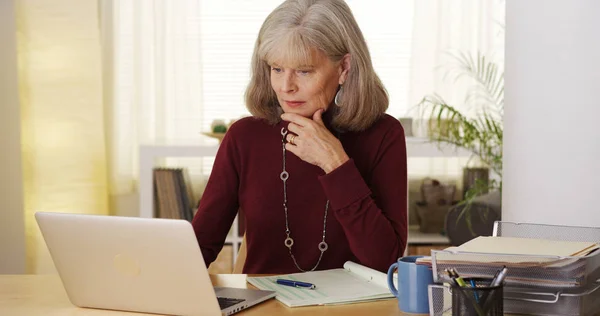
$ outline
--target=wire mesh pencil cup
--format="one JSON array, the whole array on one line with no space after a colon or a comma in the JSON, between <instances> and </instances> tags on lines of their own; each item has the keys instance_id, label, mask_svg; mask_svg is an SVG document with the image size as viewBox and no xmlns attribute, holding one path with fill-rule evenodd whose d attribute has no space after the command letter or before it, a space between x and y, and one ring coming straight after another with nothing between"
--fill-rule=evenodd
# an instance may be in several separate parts
<instances>
[{"instance_id":1,"label":"wire mesh pencil cup","mask_svg":"<svg viewBox=\"0 0 600 316\"><path fill-rule=\"evenodd\" d=\"M467 287L461 287L455 285L451 287L452 295L452 315L477 316L490 316L503 315L503 285L495 286L490 286L492 279L480 278L467 278L463 280L467 283Z\"/></svg>"}]
</instances>

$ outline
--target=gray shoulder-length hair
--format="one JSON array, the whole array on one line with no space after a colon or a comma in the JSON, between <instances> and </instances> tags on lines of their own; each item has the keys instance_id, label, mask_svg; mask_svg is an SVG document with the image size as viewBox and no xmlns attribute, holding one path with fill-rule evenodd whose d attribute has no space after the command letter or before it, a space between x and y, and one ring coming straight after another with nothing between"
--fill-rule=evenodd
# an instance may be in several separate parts
<instances>
[{"instance_id":1,"label":"gray shoulder-length hair","mask_svg":"<svg viewBox=\"0 0 600 316\"><path fill-rule=\"evenodd\" d=\"M367 129L387 110L389 102L387 93L380 79L374 71L368 48L361 31L348 5L342 0L287 0L275 9L265 20L260 30L256 41L251 63L251 78L245 94L246 105L253 116L263 118L274 124L280 121L281 108L270 83L270 64L275 61L279 64L296 65L310 64L312 50L317 49L324 53L333 62L340 62L348 52L351 56L350 68L337 106L332 112L332 124L335 128L348 131L359 131Z\"/></svg>"}]
</instances>

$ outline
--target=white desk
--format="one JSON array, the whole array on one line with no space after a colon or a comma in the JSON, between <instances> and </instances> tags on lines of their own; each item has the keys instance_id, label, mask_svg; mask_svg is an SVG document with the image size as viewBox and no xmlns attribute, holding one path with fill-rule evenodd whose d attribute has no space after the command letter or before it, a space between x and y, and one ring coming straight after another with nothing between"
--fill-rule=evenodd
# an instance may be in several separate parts
<instances>
[{"instance_id":1,"label":"white desk","mask_svg":"<svg viewBox=\"0 0 600 316\"><path fill-rule=\"evenodd\" d=\"M203 135L200 140L186 141L160 141L140 145L139 158L139 217L152 218L154 214L153 181L153 170L156 158L173 157L214 157L217 152L219 144L217 140ZM408 137L406 141L408 157L420 157L424 158L439 157L470 157L471 153L461 148L456 149L455 147L446 145L438 145L430 142L427 138L415 137ZM232 235L227 238L226 242L233 244L233 250L234 262L236 259L239 246L242 240L238 235L237 216L232 227Z\"/></svg>"},{"instance_id":2,"label":"white desk","mask_svg":"<svg viewBox=\"0 0 600 316\"><path fill-rule=\"evenodd\" d=\"M218 141L207 137L199 141L158 142L141 145L139 153L139 216L151 218L153 214L154 207L153 202L153 189L152 174L156 158L169 157L211 157L215 156L218 148ZM421 157L425 158L438 157L469 157L471 153L461 148L459 150L449 146L438 148L437 144L430 143L427 138L408 137L406 142L407 144L407 153L408 157Z\"/></svg>"}]
</instances>

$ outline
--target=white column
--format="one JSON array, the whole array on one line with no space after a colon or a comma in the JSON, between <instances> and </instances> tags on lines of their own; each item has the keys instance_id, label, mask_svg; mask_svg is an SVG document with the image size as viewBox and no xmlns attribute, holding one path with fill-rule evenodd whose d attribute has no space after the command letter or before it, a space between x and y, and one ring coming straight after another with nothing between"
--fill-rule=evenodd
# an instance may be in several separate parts
<instances>
[{"instance_id":1,"label":"white column","mask_svg":"<svg viewBox=\"0 0 600 316\"><path fill-rule=\"evenodd\" d=\"M1 215L0 224L0 274L20 274L25 272L25 228L23 204L23 186L21 156L21 143L20 110L18 96L16 34L15 11L14 0L0 0L0 177L0 211Z\"/></svg>"},{"instance_id":2,"label":"white column","mask_svg":"<svg viewBox=\"0 0 600 316\"><path fill-rule=\"evenodd\" d=\"M600 0L508 0L506 10L506 51L504 139L503 220L577 226L600 226L600 26Z\"/></svg>"}]
</instances>

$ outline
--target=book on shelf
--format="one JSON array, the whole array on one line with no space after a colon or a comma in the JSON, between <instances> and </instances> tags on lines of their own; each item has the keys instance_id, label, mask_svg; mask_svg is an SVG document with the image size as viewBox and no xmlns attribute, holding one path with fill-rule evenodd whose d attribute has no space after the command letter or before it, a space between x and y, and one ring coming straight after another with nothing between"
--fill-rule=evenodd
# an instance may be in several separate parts
<instances>
[{"instance_id":1,"label":"book on shelf","mask_svg":"<svg viewBox=\"0 0 600 316\"><path fill-rule=\"evenodd\" d=\"M154 185L155 216L160 218L192 220L193 214L191 207L189 195L189 190L185 179L184 170L180 168L157 168L153 169Z\"/></svg>"},{"instance_id":2,"label":"book on shelf","mask_svg":"<svg viewBox=\"0 0 600 316\"><path fill-rule=\"evenodd\" d=\"M387 284L387 275L383 273L348 260L342 268L274 276L256 277L248 277L246 281L262 290L276 291L276 299L287 306L292 307L315 305L329 305L346 304L383 299L394 297L389 290ZM298 288L277 284L276 279L284 279L311 283L315 285L315 289Z\"/></svg>"},{"instance_id":3,"label":"book on shelf","mask_svg":"<svg viewBox=\"0 0 600 316\"><path fill-rule=\"evenodd\" d=\"M181 168L176 169L177 180L180 190L180 199L182 203L182 212L184 219L185 219L191 222L193 218L192 204L190 201L191 192L187 183L185 170Z\"/></svg>"}]
</instances>

